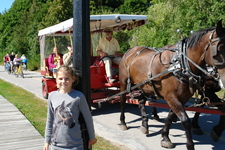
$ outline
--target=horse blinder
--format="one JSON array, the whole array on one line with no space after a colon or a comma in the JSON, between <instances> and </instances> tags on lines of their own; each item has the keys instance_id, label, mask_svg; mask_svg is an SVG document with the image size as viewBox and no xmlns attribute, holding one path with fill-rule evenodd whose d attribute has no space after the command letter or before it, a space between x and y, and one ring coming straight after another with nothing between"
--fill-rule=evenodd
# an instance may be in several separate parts
<instances>
[{"instance_id":1,"label":"horse blinder","mask_svg":"<svg viewBox=\"0 0 225 150\"><path fill-rule=\"evenodd\" d=\"M224 60L223 62L218 62L218 60L214 58L218 55L219 55L218 49L218 45L221 40L225 38L225 36L222 37L219 37L214 39L210 39L210 44L209 42L210 48L210 50L211 56L214 61L213 60L213 64L217 69L221 69L224 68L225 64ZM211 44L215 42L216 42L218 43L215 44ZM212 37L211 35L210 37ZM212 33L213 35L213 32Z\"/></svg>"},{"instance_id":2,"label":"horse blinder","mask_svg":"<svg viewBox=\"0 0 225 150\"><path fill-rule=\"evenodd\" d=\"M211 47L210 52L212 57L215 57L217 54L217 44L215 45L211 45Z\"/></svg>"}]
</instances>

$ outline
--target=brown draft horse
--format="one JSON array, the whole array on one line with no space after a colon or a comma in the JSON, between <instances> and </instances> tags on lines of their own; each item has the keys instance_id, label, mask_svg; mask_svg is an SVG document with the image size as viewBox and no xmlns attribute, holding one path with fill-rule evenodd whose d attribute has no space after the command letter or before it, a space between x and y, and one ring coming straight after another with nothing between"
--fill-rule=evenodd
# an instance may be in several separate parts
<instances>
[{"instance_id":1,"label":"brown draft horse","mask_svg":"<svg viewBox=\"0 0 225 150\"><path fill-rule=\"evenodd\" d=\"M222 101L216 94L215 92L217 92L221 90L221 88L219 85L219 81L211 77L206 77L204 84L204 88L205 90L200 92L201 97L199 102L195 104L200 104L202 105L201 107L205 106L203 105L201 103L204 98L208 98L210 101L211 102L221 103ZM217 125L213 127L211 134L212 139L216 142L220 139L219 138L224 130L225 130L225 115L220 115L220 117L219 121ZM200 112L196 112L192 120L192 131L194 134L201 135L203 134L203 131L201 129L201 128L198 123ZM156 107L152 107L152 118L156 120L158 120L160 119L157 113L157 111ZM221 109L221 111L224 111L224 106L222 105L215 105ZM152 99L152 101L156 101L156 99L155 97L151 97ZM176 122L178 118L174 118L176 119L172 122ZM202 93L203 92L205 93Z\"/></svg>"},{"instance_id":2,"label":"brown draft horse","mask_svg":"<svg viewBox=\"0 0 225 150\"><path fill-rule=\"evenodd\" d=\"M204 98L208 98L210 101L211 102L221 103L222 101L216 94L216 92L220 91L221 89L219 82L219 80L209 76L207 76L203 79L204 81L203 85L204 91L199 91L201 97L199 102L197 102L198 105L201 104L201 103ZM215 142L219 140L219 138L224 130L225 130L225 117L224 115L220 115L219 123L215 126L213 128L211 135L212 138ZM201 135L203 134L203 131L201 129L201 128L198 123L199 118L200 114L199 112L196 112L192 120L192 131L194 134ZM152 111L151 114L153 119L158 120L160 119L157 113L157 111L156 107L152 107ZM177 46L178 45L167 45L162 48L162 49L169 50L179 50ZM224 105L217 105L217 107L222 108L221 111L224 111ZM156 101L156 97L155 96L151 96L152 101ZM210 67L206 67L206 69L209 68L209 70L214 71L215 71L214 69ZM177 117L175 117L173 121L174 122L178 121L177 120ZM225 88L223 87L222 87L223 89ZM203 108L203 105L202 106Z\"/></svg>"},{"instance_id":3,"label":"brown draft horse","mask_svg":"<svg viewBox=\"0 0 225 150\"><path fill-rule=\"evenodd\" d=\"M148 134L148 118L144 106L147 97L151 95L160 97L165 100L170 107L172 111L169 112L166 122L162 130L162 137L161 146L169 148L175 147L168 136L173 117L177 116L180 120L185 130L187 140L186 144L187 150L194 150L194 145L191 133L191 122L186 113L183 107L195 91L199 75L201 74L203 67L207 64L216 68L224 86L225 84L225 28L222 27L222 21L219 21L216 27L213 27L196 32L187 40L187 48L185 52L178 54L173 51L162 51L146 47L135 47L129 50L123 57L120 63L119 68L120 90L129 92L130 88L129 86L131 81L137 85L141 85L138 87L144 92L139 98L139 106L142 116L142 124L140 128L144 133ZM121 122L120 127L124 130L128 130L125 122L124 107L126 99L126 94L121 94L121 113L120 120ZM196 84L191 84L195 80ZM177 67L179 71L175 71Z\"/></svg>"}]
</instances>

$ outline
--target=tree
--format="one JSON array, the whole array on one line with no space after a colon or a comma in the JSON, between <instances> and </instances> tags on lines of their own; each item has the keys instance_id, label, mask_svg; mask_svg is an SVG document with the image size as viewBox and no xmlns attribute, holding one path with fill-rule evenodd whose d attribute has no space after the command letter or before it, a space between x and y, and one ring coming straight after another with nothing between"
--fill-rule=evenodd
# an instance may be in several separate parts
<instances>
[{"instance_id":1,"label":"tree","mask_svg":"<svg viewBox=\"0 0 225 150\"><path fill-rule=\"evenodd\" d=\"M48 3L48 11L45 15L41 23L42 23L42 28L44 28L61 22L71 18L73 17L73 0L53 0L53 1Z\"/></svg>"},{"instance_id":2,"label":"tree","mask_svg":"<svg viewBox=\"0 0 225 150\"><path fill-rule=\"evenodd\" d=\"M147 10L148 6L147 0L125 0L123 5L120 5L119 8L119 12L123 14L139 14L145 12Z\"/></svg>"}]
</instances>

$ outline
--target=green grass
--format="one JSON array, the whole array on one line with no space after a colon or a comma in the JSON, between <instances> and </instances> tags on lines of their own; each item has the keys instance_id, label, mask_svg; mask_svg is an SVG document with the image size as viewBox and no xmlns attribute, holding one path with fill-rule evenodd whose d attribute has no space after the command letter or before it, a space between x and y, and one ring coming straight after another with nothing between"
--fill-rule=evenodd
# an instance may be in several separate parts
<instances>
[{"instance_id":1,"label":"green grass","mask_svg":"<svg viewBox=\"0 0 225 150\"><path fill-rule=\"evenodd\" d=\"M45 126L46 117L47 113L47 101L41 99L36 97L35 95L23 89L0 79L0 94L10 102L16 106L23 114L32 124L42 136L44 136ZM98 142L91 148L94 150L118 150L125 149L121 146L113 144L101 137L97 136Z\"/></svg>"}]
</instances>

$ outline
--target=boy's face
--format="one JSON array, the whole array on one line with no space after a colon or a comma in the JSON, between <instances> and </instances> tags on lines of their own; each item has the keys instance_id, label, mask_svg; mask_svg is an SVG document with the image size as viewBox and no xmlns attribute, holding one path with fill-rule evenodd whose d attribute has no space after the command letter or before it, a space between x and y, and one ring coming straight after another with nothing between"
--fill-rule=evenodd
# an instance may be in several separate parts
<instances>
[{"instance_id":1,"label":"boy's face","mask_svg":"<svg viewBox=\"0 0 225 150\"><path fill-rule=\"evenodd\" d=\"M71 91L73 82L75 81L75 78L67 72L65 71L59 71L58 73L57 71L56 83L57 81L57 86L59 89L64 91L68 93L69 92Z\"/></svg>"}]
</instances>

